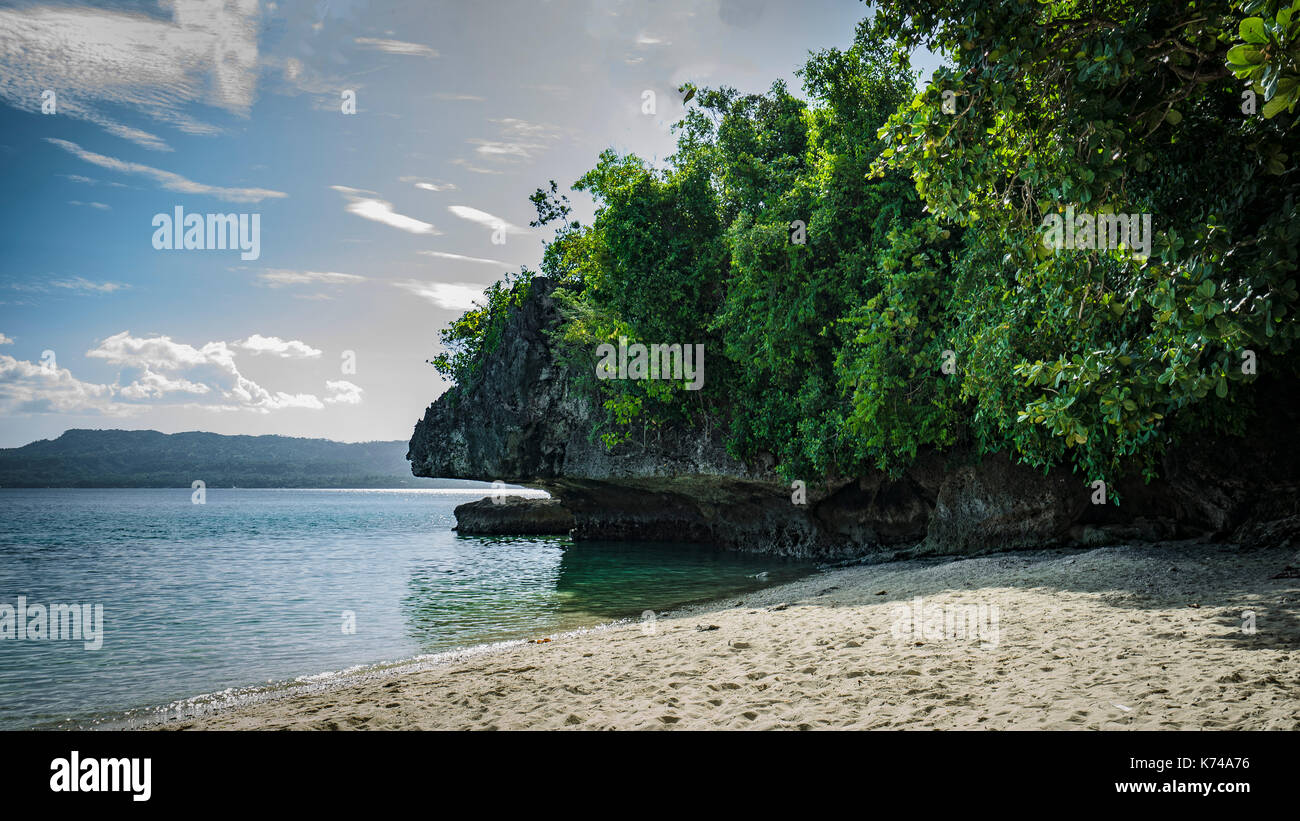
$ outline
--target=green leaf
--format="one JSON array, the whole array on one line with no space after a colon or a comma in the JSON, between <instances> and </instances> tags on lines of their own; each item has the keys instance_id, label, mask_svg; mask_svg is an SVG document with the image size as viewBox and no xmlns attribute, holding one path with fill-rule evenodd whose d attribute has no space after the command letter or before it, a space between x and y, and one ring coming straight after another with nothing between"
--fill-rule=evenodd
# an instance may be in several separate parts
<instances>
[{"instance_id":1,"label":"green leaf","mask_svg":"<svg viewBox=\"0 0 1300 821\"><path fill-rule=\"evenodd\" d=\"M1239 28L1239 35L1246 43L1259 44L1263 44L1268 42L1264 21L1258 17L1250 17L1241 21Z\"/></svg>"},{"instance_id":2,"label":"green leaf","mask_svg":"<svg viewBox=\"0 0 1300 821\"><path fill-rule=\"evenodd\" d=\"M1253 70L1257 66L1263 63L1265 59L1261 50L1257 46L1242 44L1231 48L1226 55L1227 64L1241 77L1241 72Z\"/></svg>"},{"instance_id":3,"label":"green leaf","mask_svg":"<svg viewBox=\"0 0 1300 821\"><path fill-rule=\"evenodd\" d=\"M1265 104L1262 110L1262 114L1266 119L1270 119L1288 107L1292 102L1291 95L1281 95L1279 94Z\"/></svg>"}]
</instances>

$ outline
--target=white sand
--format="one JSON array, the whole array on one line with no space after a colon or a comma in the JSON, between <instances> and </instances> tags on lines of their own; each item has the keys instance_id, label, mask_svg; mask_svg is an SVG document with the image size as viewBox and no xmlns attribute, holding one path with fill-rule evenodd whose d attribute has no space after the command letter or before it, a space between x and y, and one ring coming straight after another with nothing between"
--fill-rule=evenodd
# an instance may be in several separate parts
<instances>
[{"instance_id":1,"label":"white sand","mask_svg":"<svg viewBox=\"0 0 1300 821\"><path fill-rule=\"evenodd\" d=\"M918 560L837 570L733 600L658 618L653 636L637 623L479 655L432 669L286 697L165 726L170 729L656 729L987 728L1010 729L1300 729L1300 578L1270 578L1300 561L1294 550L1241 551L1232 546L1181 544L1010 554L958 560ZM900 608L919 595L925 605L998 607L997 632L956 639L892 634ZM1256 633L1245 632L1242 613L1254 610Z\"/></svg>"}]
</instances>

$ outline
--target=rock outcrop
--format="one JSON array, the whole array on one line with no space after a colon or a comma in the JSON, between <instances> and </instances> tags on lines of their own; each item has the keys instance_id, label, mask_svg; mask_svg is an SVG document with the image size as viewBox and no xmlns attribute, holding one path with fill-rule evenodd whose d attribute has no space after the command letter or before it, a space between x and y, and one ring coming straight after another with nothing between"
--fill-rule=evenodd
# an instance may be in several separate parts
<instances>
[{"instance_id":1,"label":"rock outcrop","mask_svg":"<svg viewBox=\"0 0 1300 821\"><path fill-rule=\"evenodd\" d=\"M496 498L485 498L457 506L454 511L457 522L456 531L462 535L567 535L574 526L574 517L557 499L549 499L503 496Z\"/></svg>"},{"instance_id":2,"label":"rock outcrop","mask_svg":"<svg viewBox=\"0 0 1300 821\"><path fill-rule=\"evenodd\" d=\"M536 278L530 294L508 324L498 349L486 359L477 385L439 397L416 425L408 455L416 476L509 481L547 490L572 515L574 539L686 541L803 557L844 558L884 552L970 553L1057 545L1209 537L1266 545L1300 536L1300 451L1294 388L1277 390L1268 412L1246 437L1201 442L1170 451L1155 482L1128 481L1109 491L1121 493L1123 506L1093 504L1093 487L1067 470L1036 471L999 454L977 458L965 450L923 455L898 479L878 474L807 486L806 504L797 504L793 489L764 464L743 464L726 453L721 430L668 430L607 450L591 433L597 412L552 354L547 332L560 322L550 280Z\"/></svg>"}]
</instances>

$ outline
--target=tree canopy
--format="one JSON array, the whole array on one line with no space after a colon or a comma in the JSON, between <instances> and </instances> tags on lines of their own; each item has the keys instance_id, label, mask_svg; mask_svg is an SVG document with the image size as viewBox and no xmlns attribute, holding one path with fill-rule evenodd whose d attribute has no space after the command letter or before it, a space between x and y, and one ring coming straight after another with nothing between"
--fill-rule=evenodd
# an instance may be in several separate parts
<instances>
[{"instance_id":1,"label":"tree canopy","mask_svg":"<svg viewBox=\"0 0 1300 821\"><path fill-rule=\"evenodd\" d=\"M539 224L559 223L540 268L558 282L566 320L556 337L577 378L607 412L596 430L610 447L637 427L689 425L722 427L739 458L768 457L787 478L845 477L873 469L900 473L924 450L966 445L976 452L1004 451L1040 468L1067 464L1089 481L1140 471L1152 476L1160 454L1180 438L1212 431L1243 433L1254 411L1257 380L1294 380L1297 241L1296 105L1300 2L1091 2L882 0L873 18L859 25L852 47L814 52L800 71L803 99L778 82L762 95L700 87L677 130L677 150L662 169L608 150L573 187L597 203L592 225L576 223L555 184L534 194ZM595 346L618 340L706 345L707 389L696 392L670 381L594 379ZM440 369L462 383L471 377L517 290L498 288L443 335L454 353L440 357ZM1050 219L1087 214L1088 242L1062 249L1044 241ZM919 91L906 55L925 45L947 61Z\"/></svg>"}]
</instances>

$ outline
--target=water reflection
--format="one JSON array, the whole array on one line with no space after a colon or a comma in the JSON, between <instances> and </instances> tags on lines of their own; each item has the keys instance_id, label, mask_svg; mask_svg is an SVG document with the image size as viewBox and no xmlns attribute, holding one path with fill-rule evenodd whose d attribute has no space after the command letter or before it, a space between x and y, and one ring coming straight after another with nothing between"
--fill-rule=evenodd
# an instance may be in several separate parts
<instances>
[{"instance_id":1,"label":"water reflection","mask_svg":"<svg viewBox=\"0 0 1300 821\"><path fill-rule=\"evenodd\" d=\"M412 571L402 606L409 636L428 653L468 644L531 637L639 615L646 610L660 611L693 602L746 593L807 575L814 567L806 562L720 550L697 544L600 542L573 542L565 536L552 538L464 537L456 539L454 549L420 564Z\"/></svg>"}]
</instances>

